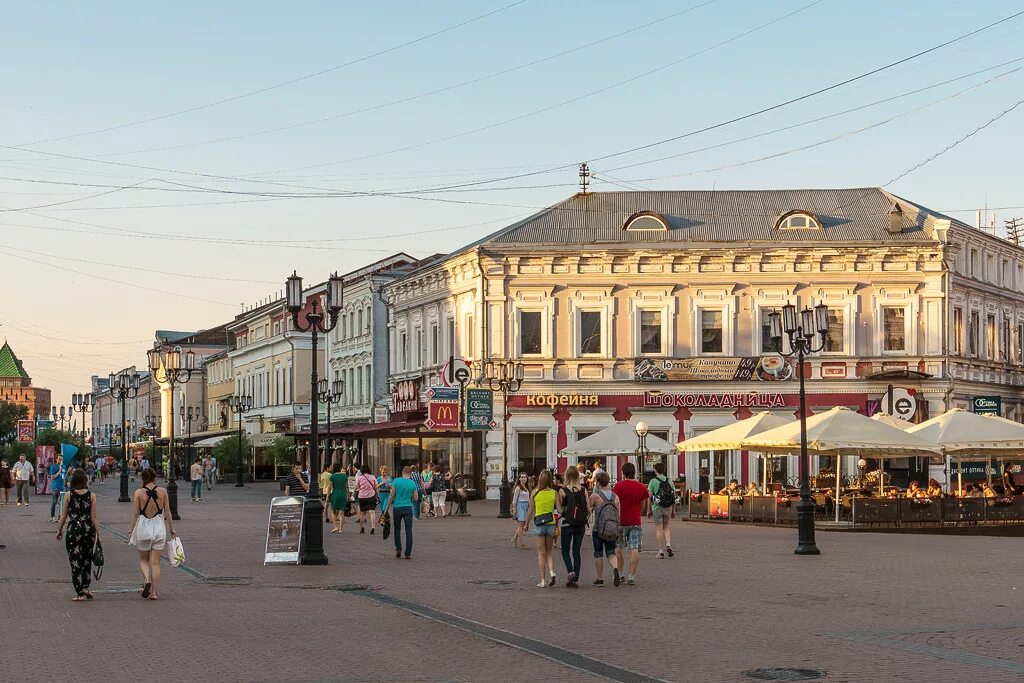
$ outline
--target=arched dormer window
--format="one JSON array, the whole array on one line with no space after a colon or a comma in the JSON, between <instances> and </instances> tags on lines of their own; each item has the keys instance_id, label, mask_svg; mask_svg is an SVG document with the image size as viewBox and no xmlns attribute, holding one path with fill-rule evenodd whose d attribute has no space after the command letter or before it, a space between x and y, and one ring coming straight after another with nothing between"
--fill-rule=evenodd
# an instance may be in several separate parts
<instances>
[{"instance_id":1,"label":"arched dormer window","mask_svg":"<svg viewBox=\"0 0 1024 683\"><path fill-rule=\"evenodd\" d=\"M777 230L820 230L822 226L818 218L810 212L802 210L794 210L785 213L777 220L776 227Z\"/></svg>"},{"instance_id":2,"label":"arched dormer window","mask_svg":"<svg viewBox=\"0 0 1024 683\"><path fill-rule=\"evenodd\" d=\"M623 228L626 231L637 232L668 231L668 224L664 217L654 212L645 211L632 214L625 222Z\"/></svg>"}]
</instances>

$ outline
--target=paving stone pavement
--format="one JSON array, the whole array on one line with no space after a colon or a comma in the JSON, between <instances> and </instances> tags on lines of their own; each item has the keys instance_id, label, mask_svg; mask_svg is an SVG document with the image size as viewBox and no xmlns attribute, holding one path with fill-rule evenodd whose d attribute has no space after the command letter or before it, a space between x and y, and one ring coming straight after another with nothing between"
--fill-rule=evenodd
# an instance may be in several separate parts
<instances>
[{"instance_id":1,"label":"paving stone pavement","mask_svg":"<svg viewBox=\"0 0 1024 683\"><path fill-rule=\"evenodd\" d=\"M328 567L264 567L261 562L269 499L279 491L270 484L216 487L201 505L182 500L178 529L188 556L188 571L164 565L161 601L139 600L139 572L133 551L121 540L127 535L129 505L116 503L116 481L97 486L107 565L94 602L73 604L67 560L41 497L29 507L0 506L0 631L8 645L23 638L39 659L6 656L0 670L7 681L53 681L55 670L43 644L56 640L84 648L76 660L81 680L310 681L675 681L730 682L761 680L744 673L763 668L815 670L823 681L984 680L988 683L1024 680L1024 585L1019 538L818 532L821 557L794 557L796 530L680 522L672 524L675 558L655 559L653 528L645 528L645 550L636 587L595 587L590 541L585 543L581 589L564 589L564 569L558 556L555 568L562 580L554 588L538 589L534 553L509 547L513 522L497 519L494 502L471 502L472 518L423 519L416 524L413 561L395 560L392 541L359 533L353 517L342 535L326 535ZM101 655L87 641L101 634L111 646Z\"/></svg>"}]
</instances>

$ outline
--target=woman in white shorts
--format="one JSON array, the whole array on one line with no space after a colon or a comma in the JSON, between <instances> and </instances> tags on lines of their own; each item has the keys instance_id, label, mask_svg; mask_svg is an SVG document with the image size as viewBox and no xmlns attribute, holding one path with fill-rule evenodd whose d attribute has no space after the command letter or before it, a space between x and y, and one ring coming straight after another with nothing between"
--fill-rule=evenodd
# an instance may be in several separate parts
<instances>
[{"instance_id":1,"label":"woman in white shorts","mask_svg":"<svg viewBox=\"0 0 1024 683\"><path fill-rule=\"evenodd\" d=\"M433 475L431 479L431 498L434 509L434 516L443 518L446 514L447 482L451 474L442 474L441 469L439 465L434 465L433 470Z\"/></svg>"},{"instance_id":2,"label":"woman in white shorts","mask_svg":"<svg viewBox=\"0 0 1024 683\"><path fill-rule=\"evenodd\" d=\"M142 486L133 495L132 516L129 543L138 550L140 568L143 574L144 584L141 594L143 599L157 600L160 577L160 561L162 552L165 546L168 530L172 538L176 536L168 503L166 490L155 485L156 473L152 468L146 468L141 472Z\"/></svg>"}]
</instances>

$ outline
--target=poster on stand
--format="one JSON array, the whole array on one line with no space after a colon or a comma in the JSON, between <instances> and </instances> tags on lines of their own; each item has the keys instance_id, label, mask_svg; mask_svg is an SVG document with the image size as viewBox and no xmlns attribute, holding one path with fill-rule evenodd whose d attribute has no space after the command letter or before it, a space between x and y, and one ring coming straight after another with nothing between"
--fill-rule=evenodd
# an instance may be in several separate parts
<instances>
[{"instance_id":1,"label":"poster on stand","mask_svg":"<svg viewBox=\"0 0 1024 683\"><path fill-rule=\"evenodd\" d=\"M729 504L730 500L728 495L712 494L709 497L708 518L729 519Z\"/></svg>"},{"instance_id":2,"label":"poster on stand","mask_svg":"<svg viewBox=\"0 0 1024 683\"><path fill-rule=\"evenodd\" d=\"M264 564L277 565L298 564L300 559L300 549L302 533L303 512L305 497L284 496L272 498L270 509Z\"/></svg>"}]
</instances>

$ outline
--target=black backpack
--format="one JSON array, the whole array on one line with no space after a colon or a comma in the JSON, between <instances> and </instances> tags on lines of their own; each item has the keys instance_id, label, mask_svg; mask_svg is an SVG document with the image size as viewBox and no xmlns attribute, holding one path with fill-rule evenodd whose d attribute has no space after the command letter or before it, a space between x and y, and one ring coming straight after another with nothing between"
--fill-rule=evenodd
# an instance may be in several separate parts
<instances>
[{"instance_id":1,"label":"black backpack","mask_svg":"<svg viewBox=\"0 0 1024 683\"><path fill-rule=\"evenodd\" d=\"M588 513L586 505L586 491L582 489L574 491L568 488L564 488L563 517L564 524L568 526L578 527L586 525L588 520Z\"/></svg>"},{"instance_id":2,"label":"black backpack","mask_svg":"<svg viewBox=\"0 0 1024 683\"><path fill-rule=\"evenodd\" d=\"M675 488L667 478L662 479L658 476L659 485L655 497L655 502L662 508L669 508L673 506L675 502Z\"/></svg>"}]
</instances>

